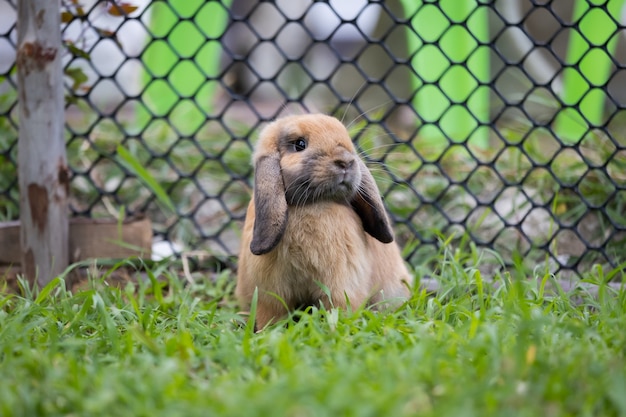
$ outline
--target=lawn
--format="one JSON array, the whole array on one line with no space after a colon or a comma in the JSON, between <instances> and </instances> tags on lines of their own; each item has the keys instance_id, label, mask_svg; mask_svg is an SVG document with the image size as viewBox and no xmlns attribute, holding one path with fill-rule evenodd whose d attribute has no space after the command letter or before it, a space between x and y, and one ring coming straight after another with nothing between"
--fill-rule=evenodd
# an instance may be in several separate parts
<instances>
[{"instance_id":1,"label":"lawn","mask_svg":"<svg viewBox=\"0 0 626 417\"><path fill-rule=\"evenodd\" d=\"M256 334L233 302L233 272L223 271L210 278L190 283L178 278L179 267L174 264L155 265L143 272L144 279L111 286L108 273L70 292L60 278L41 290L33 290L23 283L20 296L6 291L0 296L0 415L5 416L347 416L626 416L626 290L606 283L622 279L621 273L594 268L579 285L565 293L552 275L518 276L514 268L497 274L492 282L483 278L479 272L481 254L471 250L455 250L444 246L431 276L441 286L436 294L428 294L416 284L411 300L395 311L379 312L356 307L351 311L312 309Z\"/></svg>"}]
</instances>

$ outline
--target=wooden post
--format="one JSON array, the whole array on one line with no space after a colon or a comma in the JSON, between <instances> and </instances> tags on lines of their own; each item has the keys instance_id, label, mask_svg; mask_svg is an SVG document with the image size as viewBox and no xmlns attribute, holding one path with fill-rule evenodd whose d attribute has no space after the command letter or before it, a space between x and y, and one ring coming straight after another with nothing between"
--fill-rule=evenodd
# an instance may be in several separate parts
<instances>
[{"instance_id":1,"label":"wooden post","mask_svg":"<svg viewBox=\"0 0 626 417\"><path fill-rule=\"evenodd\" d=\"M22 270L29 282L43 286L65 269L69 263L68 246L68 219L67 200L69 184L69 171L67 166L64 136L64 104L61 56L62 52L60 26L60 1L19 0L17 24L18 34L18 46L17 53L19 128L18 155L18 168L20 199Z\"/></svg>"}]
</instances>

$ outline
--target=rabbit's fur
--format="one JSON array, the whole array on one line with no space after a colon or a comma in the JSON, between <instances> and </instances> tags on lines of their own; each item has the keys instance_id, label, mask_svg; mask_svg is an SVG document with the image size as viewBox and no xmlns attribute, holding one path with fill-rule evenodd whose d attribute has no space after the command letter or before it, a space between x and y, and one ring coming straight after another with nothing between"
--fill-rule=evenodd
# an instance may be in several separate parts
<instances>
[{"instance_id":1,"label":"rabbit's fur","mask_svg":"<svg viewBox=\"0 0 626 417\"><path fill-rule=\"evenodd\" d=\"M286 315L284 302L290 310L311 305L345 307L348 303L352 306L407 298L409 275L397 246L393 241L393 232L373 177L356 153L346 128L336 118L318 114L283 117L268 125L261 133L253 158L255 169L254 194L247 211L239 260L236 295L243 306L248 308L256 288L258 292L256 327L260 329ZM324 285L332 297L329 301L324 289Z\"/></svg>"}]
</instances>

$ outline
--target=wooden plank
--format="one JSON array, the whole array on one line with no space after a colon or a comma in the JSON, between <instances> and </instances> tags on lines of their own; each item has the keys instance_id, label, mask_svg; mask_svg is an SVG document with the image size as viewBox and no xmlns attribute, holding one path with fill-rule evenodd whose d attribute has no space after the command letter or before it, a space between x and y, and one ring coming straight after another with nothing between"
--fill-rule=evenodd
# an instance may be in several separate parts
<instances>
[{"instance_id":1,"label":"wooden plank","mask_svg":"<svg viewBox=\"0 0 626 417\"><path fill-rule=\"evenodd\" d=\"M20 224L19 221L0 222L0 263L5 264L13 264L11 265L21 264Z\"/></svg>"},{"instance_id":2,"label":"wooden plank","mask_svg":"<svg viewBox=\"0 0 626 417\"><path fill-rule=\"evenodd\" d=\"M150 258L151 255L152 235L151 221L147 218L133 218L120 223L115 220L74 218L70 219L69 234L70 257L72 262L88 259L103 258L122 259L135 256ZM0 264L11 264L16 265L21 263L20 232L20 221L0 222Z\"/></svg>"}]
</instances>

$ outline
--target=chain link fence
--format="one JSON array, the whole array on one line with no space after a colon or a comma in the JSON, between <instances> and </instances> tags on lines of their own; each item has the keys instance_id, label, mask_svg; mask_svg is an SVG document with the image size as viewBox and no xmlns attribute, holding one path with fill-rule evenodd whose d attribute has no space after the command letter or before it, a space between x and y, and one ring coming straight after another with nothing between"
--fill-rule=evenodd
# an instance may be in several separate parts
<instances>
[{"instance_id":1,"label":"chain link fence","mask_svg":"<svg viewBox=\"0 0 626 417\"><path fill-rule=\"evenodd\" d=\"M73 215L96 218L145 213L153 220L155 237L177 249L205 249L216 255L232 255L238 252L239 229L250 194L250 153L259 130L266 122L286 114L324 112L342 118L370 165L396 225L397 236L409 262L422 263L435 255L441 242L452 236L459 241L494 250L483 253L496 267L504 263L583 275L594 263L615 266L624 261L626 214L626 94L624 0L554 2L522 0L365 1L135 0L117 2L63 2L64 39L69 50L64 57L67 86L66 131L68 159L72 171L71 208ZM15 67L16 31L16 1L0 0L0 221L19 217L16 174L17 94ZM142 180L142 172L157 181L174 203L173 210ZM120 159L119 145L129 152Z\"/></svg>"}]
</instances>

